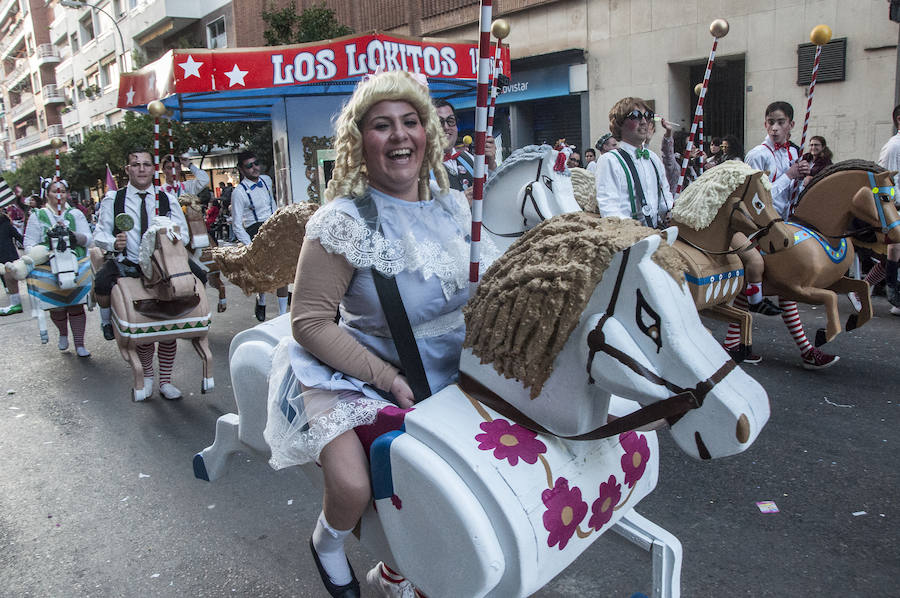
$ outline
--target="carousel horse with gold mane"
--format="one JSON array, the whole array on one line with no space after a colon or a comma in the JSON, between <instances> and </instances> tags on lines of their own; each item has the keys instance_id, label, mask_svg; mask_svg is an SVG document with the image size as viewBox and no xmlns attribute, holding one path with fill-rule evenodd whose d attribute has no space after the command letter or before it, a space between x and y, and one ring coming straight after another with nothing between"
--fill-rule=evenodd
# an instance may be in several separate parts
<instances>
[{"instance_id":1,"label":"carousel horse with gold mane","mask_svg":"<svg viewBox=\"0 0 900 598\"><path fill-rule=\"evenodd\" d=\"M214 389L213 365L208 336L211 315L205 289L190 269L188 253L181 241L176 223L166 216L156 216L142 237L140 248L140 278L120 277L113 287L110 297L111 321L117 344L123 358L132 368L134 383L132 400L139 401L146 399L149 391L145 387L144 371L138 353L138 346L181 339L189 339L202 361L201 393ZM90 256L95 271L99 271L105 259L116 259L115 254L104 256L102 251L96 247L91 249ZM135 223L126 213L116 216L116 225L119 231L128 231Z\"/></svg>"},{"instance_id":2,"label":"carousel horse with gold mane","mask_svg":"<svg viewBox=\"0 0 900 598\"><path fill-rule=\"evenodd\" d=\"M188 252L207 270L208 283L218 291L218 298L217 311L220 313L225 311L227 307L226 298L226 289L219 269L212 255L212 250L219 246L214 236L208 234L203 213L202 203L199 196L191 194L182 194L178 198L188 224L190 241L187 246Z\"/></svg>"},{"instance_id":3,"label":"carousel horse with gold mane","mask_svg":"<svg viewBox=\"0 0 900 598\"><path fill-rule=\"evenodd\" d=\"M465 311L467 333L458 382L406 410L386 407L373 425L357 432L369 438L374 506L366 511L360 526L361 539L373 553L393 565L427 596L514 597L532 595L575 560L599 536L611 529L654 551L654 596L679 597L681 549L677 538L635 513L634 506L656 486L659 461L656 431L646 431L649 423L665 420L678 447L697 460L738 454L751 445L769 418L766 391L735 364L700 322L682 273L686 266L671 246L678 233L673 227L661 234L633 223L578 211L540 222L523 234L491 265ZM288 427L297 409L280 391L289 369L286 339L291 339L290 318L286 314L238 334L232 341L229 358L238 412L218 418L214 443L194 457L195 476L212 481L225 473L228 455L240 449L270 454L264 434L268 411L284 416L267 418ZM503 221L495 217L492 228L503 232L521 225L521 212L510 210ZM312 480L321 480L321 470L309 464L302 467ZM454 567L439 566L453 553ZM286 433L275 424L266 434Z\"/></svg>"}]
</instances>

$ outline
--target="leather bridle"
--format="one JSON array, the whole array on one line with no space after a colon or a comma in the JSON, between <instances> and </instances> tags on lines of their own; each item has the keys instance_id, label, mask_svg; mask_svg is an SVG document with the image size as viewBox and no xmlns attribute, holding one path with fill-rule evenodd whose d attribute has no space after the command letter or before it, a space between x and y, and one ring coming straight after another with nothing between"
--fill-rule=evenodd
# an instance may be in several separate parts
<instances>
[{"instance_id":1,"label":"leather bridle","mask_svg":"<svg viewBox=\"0 0 900 598\"><path fill-rule=\"evenodd\" d=\"M499 233L492 231L482 221L482 227L492 234L499 237L514 238L521 237L526 232L527 218L525 215L525 209L529 202L530 202L541 221L548 219L541 211L534 196L533 186L541 181L541 173L543 161L543 157L539 159L536 176L534 180L525 186L524 192L520 209L520 213L523 223L523 230L509 233ZM552 191L552 180L545 176L544 185Z\"/></svg>"}]
</instances>

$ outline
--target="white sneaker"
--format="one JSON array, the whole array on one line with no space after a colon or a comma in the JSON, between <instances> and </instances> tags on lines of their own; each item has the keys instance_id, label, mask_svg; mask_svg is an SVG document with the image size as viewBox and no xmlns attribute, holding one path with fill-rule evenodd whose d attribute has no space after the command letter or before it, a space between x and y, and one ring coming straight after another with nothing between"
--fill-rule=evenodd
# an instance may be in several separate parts
<instances>
[{"instance_id":1,"label":"white sneaker","mask_svg":"<svg viewBox=\"0 0 900 598\"><path fill-rule=\"evenodd\" d=\"M75 348L76 352L79 357L87 357L91 356L91 354L89 350L88 350L83 346L76 346Z\"/></svg>"},{"instance_id":2,"label":"white sneaker","mask_svg":"<svg viewBox=\"0 0 900 598\"><path fill-rule=\"evenodd\" d=\"M366 574L366 579L369 585L376 591L378 595L387 598L418 598L418 594L411 582L403 578L398 576L402 581L394 581L395 576L391 575L384 570L382 561L380 562Z\"/></svg>"},{"instance_id":3,"label":"white sneaker","mask_svg":"<svg viewBox=\"0 0 900 598\"><path fill-rule=\"evenodd\" d=\"M144 377L144 383L142 389L138 390L138 389L133 390L133 401L138 402L143 401L150 397L152 390L153 383L154 379L153 377Z\"/></svg>"},{"instance_id":4,"label":"white sneaker","mask_svg":"<svg viewBox=\"0 0 900 598\"><path fill-rule=\"evenodd\" d=\"M900 316L900 308L896 307L891 307L890 312L891 314L896 316Z\"/></svg>"},{"instance_id":5,"label":"white sneaker","mask_svg":"<svg viewBox=\"0 0 900 598\"><path fill-rule=\"evenodd\" d=\"M64 351L68 349L69 344L68 337L66 336L60 336L59 339L58 343L58 347L60 351Z\"/></svg>"},{"instance_id":6,"label":"white sneaker","mask_svg":"<svg viewBox=\"0 0 900 598\"><path fill-rule=\"evenodd\" d=\"M171 383L164 383L160 385L159 390L163 397L169 400L176 400L182 398L182 394L180 390Z\"/></svg>"}]
</instances>

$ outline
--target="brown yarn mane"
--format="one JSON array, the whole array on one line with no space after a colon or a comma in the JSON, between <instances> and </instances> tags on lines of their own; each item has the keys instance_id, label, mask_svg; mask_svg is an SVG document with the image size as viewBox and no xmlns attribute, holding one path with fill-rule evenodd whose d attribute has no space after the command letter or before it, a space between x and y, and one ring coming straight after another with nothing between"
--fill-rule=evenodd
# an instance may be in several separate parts
<instances>
[{"instance_id":1,"label":"brown yarn mane","mask_svg":"<svg viewBox=\"0 0 900 598\"><path fill-rule=\"evenodd\" d=\"M887 170L874 162L861 159L850 159L832 164L821 171L813 178L800 195L798 201L802 200L807 191L820 181L830 175L849 170L860 170L877 174Z\"/></svg>"},{"instance_id":2,"label":"brown yarn mane","mask_svg":"<svg viewBox=\"0 0 900 598\"><path fill-rule=\"evenodd\" d=\"M464 346L470 347L483 363L492 363L497 372L506 377L518 379L525 387L531 387L531 398L537 397L552 372L554 360L576 327L593 292L616 253L657 232L630 219L604 218L597 214L579 212L557 216L541 223L518 240L487 270L474 295L464 309L466 332ZM685 265L675 250L662 242L652 258L676 280L682 280Z\"/></svg>"}]
</instances>

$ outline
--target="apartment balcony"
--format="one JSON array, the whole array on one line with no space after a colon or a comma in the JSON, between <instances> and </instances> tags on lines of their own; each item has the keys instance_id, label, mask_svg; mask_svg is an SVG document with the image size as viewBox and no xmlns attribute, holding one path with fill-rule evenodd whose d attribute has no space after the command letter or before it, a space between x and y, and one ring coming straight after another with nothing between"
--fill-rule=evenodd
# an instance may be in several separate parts
<instances>
[{"instance_id":1,"label":"apartment balcony","mask_svg":"<svg viewBox=\"0 0 900 598\"><path fill-rule=\"evenodd\" d=\"M61 125L64 129L79 125L80 121L78 110L73 108L67 112L61 114Z\"/></svg>"},{"instance_id":2,"label":"apartment balcony","mask_svg":"<svg viewBox=\"0 0 900 598\"><path fill-rule=\"evenodd\" d=\"M65 131L65 127L60 124L52 124L47 127L47 136L52 139L52 138L57 137L64 139L66 138Z\"/></svg>"},{"instance_id":3,"label":"apartment balcony","mask_svg":"<svg viewBox=\"0 0 900 598\"><path fill-rule=\"evenodd\" d=\"M41 93L43 102L45 105L50 104L65 103L66 99L64 93L54 84L48 84L43 87Z\"/></svg>"},{"instance_id":4,"label":"apartment balcony","mask_svg":"<svg viewBox=\"0 0 900 598\"><path fill-rule=\"evenodd\" d=\"M11 119L14 122L32 113L36 110L36 106L33 95L29 94L27 95L23 95L22 100L19 104L10 108L9 113Z\"/></svg>"},{"instance_id":5,"label":"apartment balcony","mask_svg":"<svg viewBox=\"0 0 900 598\"><path fill-rule=\"evenodd\" d=\"M36 133L15 140L15 152L10 152L18 154L40 146L44 142L49 143L49 140L43 138L40 133Z\"/></svg>"},{"instance_id":6,"label":"apartment balcony","mask_svg":"<svg viewBox=\"0 0 900 598\"><path fill-rule=\"evenodd\" d=\"M29 61L26 59L17 59L15 68L8 74L4 78L4 82L7 87L12 87L22 79L26 75L30 74Z\"/></svg>"},{"instance_id":7,"label":"apartment balcony","mask_svg":"<svg viewBox=\"0 0 900 598\"><path fill-rule=\"evenodd\" d=\"M61 57L58 48L52 44L40 44L37 48L37 57L38 65L41 66L49 64L57 64L61 61Z\"/></svg>"},{"instance_id":8,"label":"apartment balcony","mask_svg":"<svg viewBox=\"0 0 900 598\"><path fill-rule=\"evenodd\" d=\"M9 40L7 43L0 46L0 58L4 58L8 56L20 45L24 43L24 29L22 26L22 20L20 19L8 32L5 38Z\"/></svg>"}]
</instances>

